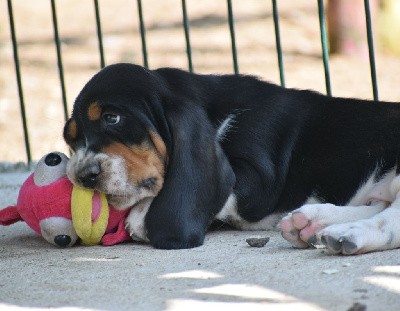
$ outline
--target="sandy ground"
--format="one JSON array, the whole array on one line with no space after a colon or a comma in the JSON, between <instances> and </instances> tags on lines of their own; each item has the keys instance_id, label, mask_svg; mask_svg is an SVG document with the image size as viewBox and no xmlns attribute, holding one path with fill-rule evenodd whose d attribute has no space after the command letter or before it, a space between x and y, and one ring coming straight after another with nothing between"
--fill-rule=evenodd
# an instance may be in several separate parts
<instances>
[{"instance_id":1,"label":"sandy ground","mask_svg":"<svg viewBox=\"0 0 400 311\"><path fill-rule=\"evenodd\" d=\"M41 310L45 308L54 308L62 310L175 310L326 310L378 310L400 310L400 249L357 256L330 256L322 249L298 250L291 248L278 232L263 232L215 231L209 233L203 246L194 249L169 251L154 249L147 245L128 243L110 247L97 246L91 247L78 246L67 249L59 249L49 244L31 231L24 222L8 227L0 227L0 310ZM20 184L27 177L26 173L2 173L0 177L0 206L14 205ZM245 241L248 237L272 237L264 248L250 248ZM368 309L350 309L359 303Z\"/></svg>"},{"instance_id":2,"label":"sandy ground","mask_svg":"<svg viewBox=\"0 0 400 311\"><path fill-rule=\"evenodd\" d=\"M20 55L22 79L33 159L38 159L45 153L56 150L67 151L61 136L64 121L55 47L53 41L50 4L49 0L13 0L14 15ZM312 89L325 93L325 89L317 8L317 1L301 0L279 0L279 6L284 66L287 86ZM70 111L74 99L87 80L98 71L100 65L94 13L93 1L68 0L56 1L62 47L68 106ZM271 2L255 0L234 1L233 6L240 73L257 75L266 80L279 83ZM233 73L226 1L202 0L203 1L187 0L194 70L200 73ZM6 1L0 1L0 161L25 161L26 159L10 37ZM188 68L187 61L180 0L142 0L147 37L148 58L150 68L169 66ZM106 64L118 62L131 62L142 64L141 44L137 13L136 1L128 0L100 1L100 7ZM372 93L367 56L354 58L335 55L330 58L332 93L338 96L372 98ZM381 100L400 101L400 89L398 85L398 74L400 70L400 59L392 55L380 53L380 41L376 39L378 86ZM359 42L366 44L366 35Z\"/></svg>"}]
</instances>

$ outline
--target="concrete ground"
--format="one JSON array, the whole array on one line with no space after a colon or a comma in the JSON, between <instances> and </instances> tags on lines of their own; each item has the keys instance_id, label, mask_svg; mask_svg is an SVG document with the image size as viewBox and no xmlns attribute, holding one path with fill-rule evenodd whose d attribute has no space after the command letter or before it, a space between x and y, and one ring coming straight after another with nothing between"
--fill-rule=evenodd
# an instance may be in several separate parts
<instances>
[{"instance_id":1,"label":"concrete ground","mask_svg":"<svg viewBox=\"0 0 400 311\"><path fill-rule=\"evenodd\" d=\"M63 310L247 310L400 310L400 249L351 257L327 255L324 249L295 250L276 232L255 232L217 231L209 233L203 246L195 249L167 251L154 249L147 245L130 243L109 247L100 246L90 247L79 246L67 249L59 249L47 243L22 222L9 227L0 227L0 310L40 310L50 308ZM15 203L19 186L26 177L27 173L1 173L0 178L0 208ZM252 248L245 243L246 238L256 236L271 236L270 242L263 248Z\"/></svg>"}]
</instances>

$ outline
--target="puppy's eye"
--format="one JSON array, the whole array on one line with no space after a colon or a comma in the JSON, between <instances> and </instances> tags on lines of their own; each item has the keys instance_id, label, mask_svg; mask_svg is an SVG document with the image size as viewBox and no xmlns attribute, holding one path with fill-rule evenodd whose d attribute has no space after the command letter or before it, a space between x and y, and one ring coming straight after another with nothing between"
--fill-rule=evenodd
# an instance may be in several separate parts
<instances>
[{"instance_id":1,"label":"puppy's eye","mask_svg":"<svg viewBox=\"0 0 400 311\"><path fill-rule=\"evenodd\" d=\"M119 123L121 119L121 116L117 114L108 113L104 113L102 116L103 120L105 121L107 125L115 125Z\"/></svg>"}]
</instances>

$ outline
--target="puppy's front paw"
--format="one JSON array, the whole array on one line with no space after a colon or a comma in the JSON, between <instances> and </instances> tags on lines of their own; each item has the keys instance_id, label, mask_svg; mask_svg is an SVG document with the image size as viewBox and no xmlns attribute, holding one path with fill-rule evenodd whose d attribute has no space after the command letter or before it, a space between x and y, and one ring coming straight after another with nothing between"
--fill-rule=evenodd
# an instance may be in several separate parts
<instances>
[{"instance_id":1,"label":"puppy's front paw","mask_svg":"<svg viewBox=\"0 0 400 311\"><path fill-rule=\"evenodd\" d=\"M323 209L329 208L332 204L309 204L297 209L290 213L282 219L279 225L283 237L295 247L298 248L306 248L312 245L320 244L317 233L323 228L325 227L325 220L320 216L324 213L319 212Z\"/></svg>"},{"instance_id":2,"label":"puppy's front paw","mask_svg":"<svg viewBox=\"0 0 400 311\"><path fill-rule=\"evenodd\" d=\"M145 225L145 217L148 211L150 204L143 206L137 206L132 208L125 222L125 228L133 240L143 242L149 242L149 239L147 237L147 231Z\"/></svg>"}]
</instances>

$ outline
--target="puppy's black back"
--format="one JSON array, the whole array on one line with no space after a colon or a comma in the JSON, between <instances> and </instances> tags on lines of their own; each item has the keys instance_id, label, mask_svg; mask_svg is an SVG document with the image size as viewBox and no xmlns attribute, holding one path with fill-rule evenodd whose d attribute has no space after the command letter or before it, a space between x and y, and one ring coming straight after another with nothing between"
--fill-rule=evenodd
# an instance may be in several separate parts
<instances>
[{"instance_id":1,"label":"puppy's black back","mask_svg":"<svg viewBox=\"0 0 400 311\"><path fill-rule=\"evenodd\" d=\"M172 69L160 69L160 73L168 81L173 79L172 88L183 96L195 97L206 110L211 121L216 128L227 118L231 117L230 126L220 143L228 157L236 176L236 185L234 191L237 197L239 213L246 219L252 221L259 220L273 211L288 211L300 206L312 195L322 201L338 204L345 204L374 170L379 177L396 165L400 139L400 108L397 104L342 98L328 97L312 91L304 90L284 89L276 85L261 81L251 76L220 75L195 75Z\"/></svg>"}]
</instances>

